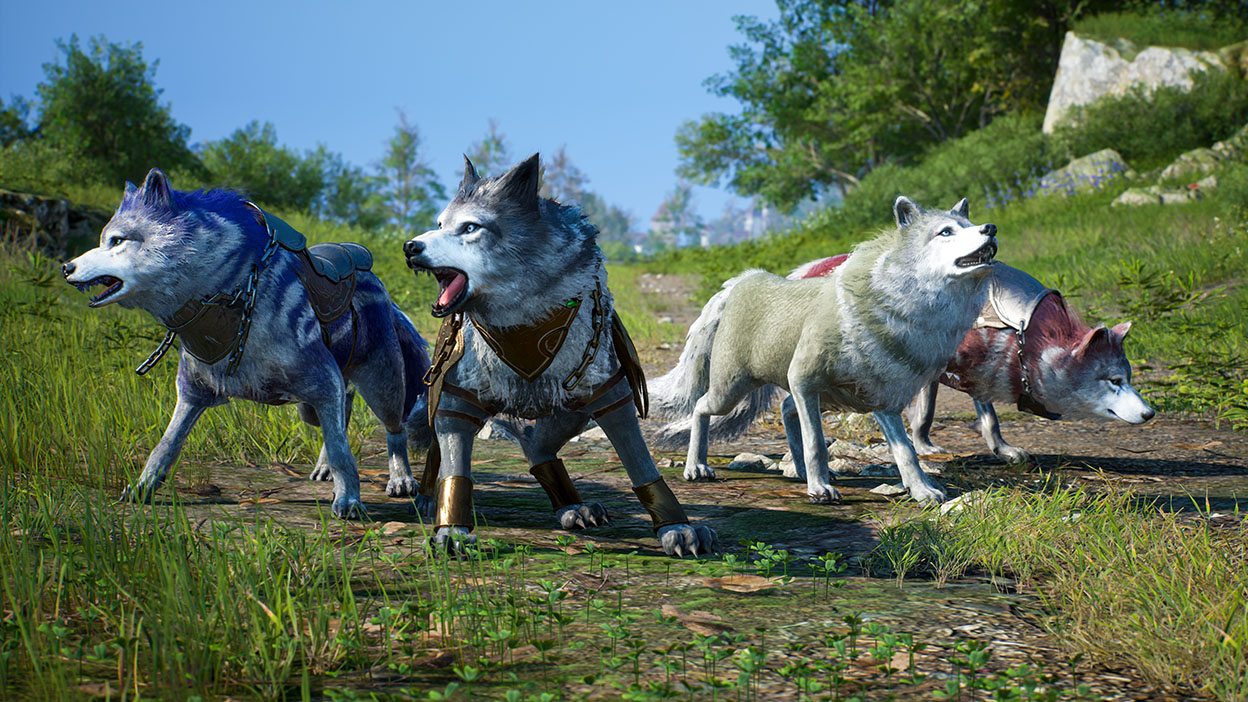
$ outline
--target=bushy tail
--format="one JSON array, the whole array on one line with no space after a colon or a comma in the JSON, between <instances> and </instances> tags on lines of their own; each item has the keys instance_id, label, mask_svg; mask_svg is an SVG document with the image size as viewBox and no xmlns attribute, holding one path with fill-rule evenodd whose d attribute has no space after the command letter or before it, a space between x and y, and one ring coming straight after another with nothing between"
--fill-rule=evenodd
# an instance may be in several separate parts
<instances>
[{"instance_id":1,"label":"bushy tail","mask_svg":"<svg viewBox=\"0 0 1248 702\"><path fill-rule=\"evenodd\" d=\"M409 445L421 448L427 448L433 440L434 434L428 422L427 409L427 389L423 381L424 377L430 366L428 343L421 337L406 314L394 305L394 327L399 343L404 365L404 407Z\"/></svg>"},{"instance_id":2,"label":"bushy tail","mask_svg":"<svg viewBox=\"0 0 1248 702\"><path fill-rule=\"evenodd\" d=\"M652 416L676 420L660 428L653 442L657 447L674 448L688 443L693 410L697 400L705 394L709 386L711 353L722 315L731 290L750 271L725 282L722 290L714 295L704 307L701 314L690 327L685 346L676 366L666 374L647 383ZM711 418L710 439L714 441L731 439L744 431L754 420L771 406L781 391L773 386L765 386L753 392L727 415Z\"/></svg>"}]
</instances>

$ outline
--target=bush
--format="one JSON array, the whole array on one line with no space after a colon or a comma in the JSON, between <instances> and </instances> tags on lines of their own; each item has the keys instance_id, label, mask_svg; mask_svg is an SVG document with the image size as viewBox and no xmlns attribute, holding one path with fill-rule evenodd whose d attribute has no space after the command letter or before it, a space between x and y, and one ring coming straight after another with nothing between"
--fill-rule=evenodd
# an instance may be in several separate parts
<instances>
[{"instance_id":1,"label":"bush","mask_svg":"<svg viewBox=\"0 0 1248 702\"><path fill-rule=\"evenodd\" d=\"M1242 18L1236 18L1233 13L1221 13L1216 11L1194 12L1160 10L1147 13L1117 12L1084 17L1074 22L1072 29L1075 33L1106 43L1113 43L1115 39L1122 38L1140 46L1157 46L1180 47L1198 50L1214 50L1243 40L1246 27Z\"/></svg>"},{"instance_id":2,"label":"bush","mask_svg":"<svg viewBox=\"0 0 1248 702\"><path fill-rule=\"evenodd\" d=\"M1102 99L1092 104L1073 109L1065 123L1056 129L1054 136L1061 148L1075 155L1083 155L1107 148L1116 149L1137 171L1163 167L1172 159L1185 151L1210 145L1231 135L1248 121L1248 80L1233 71L1212 70L1195 74L1192 90L1164 86L1151 91L1138 87L1123 96Z\"/></svg>"}]
</instances>

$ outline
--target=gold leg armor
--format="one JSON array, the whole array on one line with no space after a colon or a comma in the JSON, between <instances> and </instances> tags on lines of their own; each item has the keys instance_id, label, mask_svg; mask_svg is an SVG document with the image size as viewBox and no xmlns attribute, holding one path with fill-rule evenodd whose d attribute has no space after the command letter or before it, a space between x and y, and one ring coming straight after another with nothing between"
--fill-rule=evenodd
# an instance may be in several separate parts
<instances>
[{"instance_id":1,"label":"gold leg armor","mask_svg":"<svg viewBox=\"0 0 1248 702\"><path fill-rule=\"evenodd\" d=\"M474 527L473 517L472 490L474 484L470 478L463 476L450 476L440 481L437 485L437 508L435 518L435 528L450 526L466 527L470 532Z\"/></svg>"},{"instance_id":2,"label":"gold leg armor","mask_svg":"<svg viewBox=\"0 0 1248 702\"><path fill-rule=\"evenodd\" d=\"M582 499L577 489L573 484L562 460L557 457L548 461L532 466L529 471L543 488L551 502L553 510L558 510L569 505L581 503Z\"/></svg>"},{"instance_id":3,"label":"gold leg armor","mask_svg":"<svg viewBox=\"0 0 1248 702\"><path fill-rule=\"evenodd\" d=\"M654 481L632 488L640 502L650 515L656 532L662 527L675 524L687 524L689 520L685 512L661 476Z\"/></svg>"}]
</instances>

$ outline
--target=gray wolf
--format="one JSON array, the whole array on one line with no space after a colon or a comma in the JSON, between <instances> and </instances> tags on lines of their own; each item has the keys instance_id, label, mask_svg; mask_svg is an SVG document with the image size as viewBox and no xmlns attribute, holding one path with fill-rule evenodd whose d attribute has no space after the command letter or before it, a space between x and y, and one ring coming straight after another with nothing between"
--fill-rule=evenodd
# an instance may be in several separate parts
<instances>
[{"instance_id":1,"label":"gray wolf","mask_svg":"<svg viewBox=\"0 0 1248 702\"><path fill-rule=\"evenodd\" d=\"M438 217L436 227L404 244L408 264L416 272L433 274L440 288L431 313L444 321L432 359L430 412L437 438L437 461L428 463L418 508L436 513L434 542L452 549L472 540L470 459L475 432L495 414L536 421L520 430L508 422L508 431L519 440L533 473L548 495L563 528L595 527L608 521L602 505L583 503L557 453L594 418L609 437L639 498L651 516L659 542L668 555L707 553L715 549L716 533L705 526L692 527L653 463L636 416L646 411L645 382L631 344L614 310L601 251L596 246L597 231L580 210L538 196L539 159L537 153L499 177L479 178L468 160L456 195Z\"/></svg>"},{"instance_id":2,"label":"gray wolf","mask_svg":"<svg viewBox=\"0 0 1248 702\"><path fill-rule=\"evenodd\" d=\"M791 392L791 409L801 427L801 440L790 444L796 464L804 466L811 502L830 502L841 498L829 482L828 459L819 413L822 407L872 413L883 430L910 496L921 502L944 502L946 492L923 473L899 415L916 392L938 376L981 307L997 247L995 224L972 225L965 198L948 212L923 210L906 197L899 197L894 204L896 227L858 245L846 262L826 277L791 280L762 271L749 271L725 283L691 327L685 349L675 369L651 385L656 408L668 416L693 416L661 429L659 441L670 445L689 433L685 479L711 479L715 473L706 465L711 415L728 415L715 426L716 439L739 433L774 401L777 386Z\"/></svg>"},{"instance_id":3,"label":"gray wolf","mask_svg":"<svg viewBox=\"0 0 1248 702\"><path fill-rule=\"evenodd\" d=\"M392 301L380 280L368 270L372 255L357 244L305 247L302 235L237 194L224 190L175 192L163 172L153 169L140 188L128 183L116 213L102 231L100 245L63 265L65 280L85 291L101 284L106 288L89 300L91 308L114 304L147 311L170 330L165 341L139 370L145 373L177 335L181 338L176 405L170 423L128 496L147 501L161 484L194 425L205 410L236 398L271 404L297 402L301 419L322 429L324 443L312 479L333 481L332 513L343 518L364 513L356 465L345 434L355 387L386 428L390 475L386 492L393 497L415 494L417 486L409 466L408 445L427 446L432 436L425 421L425 388L419 381L428 368L427 344Z\"/></svg>"},{"instance_id":4,"label":"gray wolf","mask_svg":"<svg viewBox=\"0 0 1248 702\"><path fill-rule=\"evenodd\" d=\"M910 408L911 437L917 451L922 454L945 452L929 439L939 383L971 395L977 414L979 428L991 452L1009 462L1024 462L1030 457L1025 450L1008 444L1002 437L993 402L1015 403L1019 410L1050 419L1116 419L1133 424L1145 423L1156 414L1131 385L1131 369L1123 344L1131 325L1129 321L1112 327L1090 327L1070 312L1061 293L1046 287L1029 274L998 261L993 267L985 304L973 327L962 340L940 378L919 391ZM843 255L810 262L796 269L790 277L816 277L828 274L847 258Z\"/></svg>"}]
</instances>

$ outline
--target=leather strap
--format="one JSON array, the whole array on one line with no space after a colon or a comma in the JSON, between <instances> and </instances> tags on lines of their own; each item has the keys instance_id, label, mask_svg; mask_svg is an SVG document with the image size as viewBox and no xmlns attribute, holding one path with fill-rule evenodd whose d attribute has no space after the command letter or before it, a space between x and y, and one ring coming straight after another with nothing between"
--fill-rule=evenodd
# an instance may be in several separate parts
<instances>
[{"instance_id":1,"label":"leather strap","mask_svg":"<svg viewBox=\"0 0 1248 702\"><path fill-rule=\"evenodd\" d=\"M551 502L552 509L556 511L569 505L582 503L579 492L573 483L562 460L555 458L532 466L529 471L543 488Z\"/></svg>"},{"instance_id":2,"label":"leather strap","mask_svg":"<svg viewBox=\"0 0 1248 702\"><path fill-rule=\"evenodd\" d=\"M501 360L527 382L533 382L551 365L566 339L570 327L581 307L581 298L575 298L564 305L553 309L546 317L533 324L513 327L502 330L492 328L477 319L472 319L473 325L482 338Z\"/></svg>"},{"instance_id":3,"label":"leather strap","mask_svg":"<svg viewBox=\"0 0 1248 702\"><path fill-rule=\"evenodd\" d=\"M633 488L635 494L652 519L653 527L656 533L661 527L676 524L687 524L689 519L668 485L659 477L653 481Z\"/></svg>"}]
</instances>

